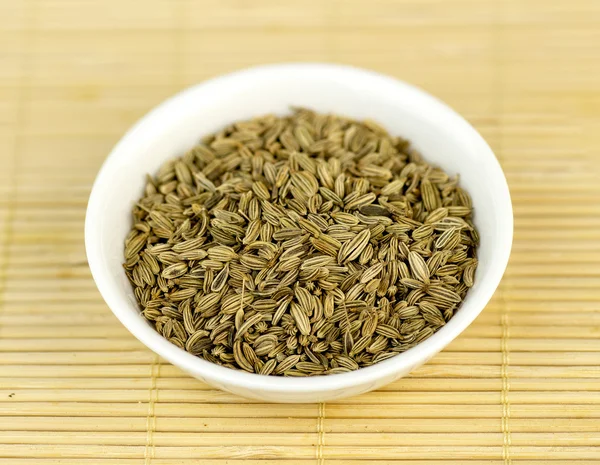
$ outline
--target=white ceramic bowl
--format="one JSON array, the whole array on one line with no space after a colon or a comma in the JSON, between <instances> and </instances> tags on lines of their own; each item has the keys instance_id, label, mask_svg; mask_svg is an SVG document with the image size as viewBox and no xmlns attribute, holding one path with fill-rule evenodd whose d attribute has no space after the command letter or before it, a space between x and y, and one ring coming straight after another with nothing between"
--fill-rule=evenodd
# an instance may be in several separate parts
<instances>
[{"instance_id":1,"label":"white ceramic bowl","mask_svg":"<svg viewBox=\"0 0 600 465\"><path fill-rule=\"evenodd\" d=\"M139 121L118 143L104 164L94 184L87 211L85 230L86 250L92 274L105 301L118 318L141 342L165 359L206 383L246 397L277 402L317 402L355 395L377 388L405 375L427 361L457 337L479 314L492 296L500 281L508 261L512 242L513 220L510 196L505 177L490 147L464 119L444 104L419 89L392 78L372 72L344 66L325 64L285 64L252 68L207 81L183 91L160 105ZM160 336L140 314L130 285L122 269L124 240L131 226L130 210L133 204L142 194L146 173L154 173L165 160L181 155L202 137L234 121L268 113L286 114L291 106L304 106L323 112L332 112L360 119L370 118L379 122L393 134L407 138L427 159L450 173L460 173L461 184L472 196L475 214L474 220L481 238L476 282L455 316L437 333L414 348L373 366L344 374L306 378L289 378L255 375L218 366L187 353Z\"/></svg>"}]
</instances>

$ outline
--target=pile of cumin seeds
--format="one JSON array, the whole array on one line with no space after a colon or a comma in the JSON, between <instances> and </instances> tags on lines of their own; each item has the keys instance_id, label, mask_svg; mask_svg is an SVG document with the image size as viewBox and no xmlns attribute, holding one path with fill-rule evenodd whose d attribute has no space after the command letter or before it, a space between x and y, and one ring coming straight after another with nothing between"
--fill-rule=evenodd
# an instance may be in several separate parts
<instances>
[{"instance_id":1,"label":"pile of cumin seeds","mask_svg":"<svg viewBox=\"0 0 600 465\"><path fill-rule=\"evenodd\" d=\"M184 350L219 365L266 375L303 376L341 373L368 366L403 352L431 336L453 316L474 281L478 236L471 219L471 197L444 171L425 162L406 140L391 136L375 123L297 109L288 117L270 115L236 123L205 139L180 158L166 162L155 176L147 179L144 195L133 209L134 226L125 241L125 269L143 313L161 335Z\"/></svg>"}]
</instances>

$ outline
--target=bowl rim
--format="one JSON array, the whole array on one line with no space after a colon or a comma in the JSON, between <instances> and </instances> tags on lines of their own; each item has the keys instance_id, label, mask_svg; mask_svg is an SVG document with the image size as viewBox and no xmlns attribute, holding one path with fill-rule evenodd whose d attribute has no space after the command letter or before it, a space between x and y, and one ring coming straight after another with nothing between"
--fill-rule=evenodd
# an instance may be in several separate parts
<instances>
[{"instance_id":1,"label":"bowl rim","mask_svg":"<svg viewBox=\"0 0 600 465\"><path fill-rule=\"evenodd\" d=\"M310 393L327 392L373 382L404 370L418 366L440 351L456 337L481 313L498 287L509 260L513 237L513 215L510 194L505 176L493 151L477 131L459 114L441 101L417 87L390 76L352 66L324 63L285 63L251 67L213 78L187 88L159 104L135 123L116 144L104 162L94 182L87 206L85 222L85 244L89 267L100 293L111 310L126 328L142 343L164 359L190 373L205 376L211 381L246 389L268 392ZM459 312L438 332L409 350L374 365L346 373L302 378L266 376L226 368L192 355L169 342L132 311L130 301L107 280L111 271L100 252L102 192L115 160L137 147L140 137L158 127L165 114L170 114L192 96L196 98L217 94L241 79L272 79L274 75L283 77L298 71L326 74L363 81L371 85L382 86L396 92L410 93L451 123L460 136L469 140L469 144L485 158L497 181L499 194L496 205L497 215L504 220L500 222L499 241L494 244L494 262L481 285L479 299L468 312Z\"/></svg>"}]
</instances>

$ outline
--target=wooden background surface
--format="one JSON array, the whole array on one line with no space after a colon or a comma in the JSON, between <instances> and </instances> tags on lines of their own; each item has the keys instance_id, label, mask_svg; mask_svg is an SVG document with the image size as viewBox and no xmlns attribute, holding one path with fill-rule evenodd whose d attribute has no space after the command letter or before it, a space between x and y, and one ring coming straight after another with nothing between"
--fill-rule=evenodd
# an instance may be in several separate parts
<instances>
[{"instance_id":1,"label":"wooden background surface","mask_svg":"<svg viewBox=\"0 0 600 465\"><path fill-rule=\"evenodd\" d=\"M596 0L303 0L200 0L0 0L0 465L173 465L177 464L240 465L376 464L381 465L600 464L600 2ZM111 147L137 118L175 91L206 78L254 64L302 60L348 63L387 73L423 87L460 111L490 142L505 169L513 196L516 226L512 261L494 300L470 328L445 351L410 377L371 394L325 405L261 405L211 389L158 359L121 327L98 294L87 266L83 243L83 224L86 202L94 176Z\"/></svg>"}]
</instances>

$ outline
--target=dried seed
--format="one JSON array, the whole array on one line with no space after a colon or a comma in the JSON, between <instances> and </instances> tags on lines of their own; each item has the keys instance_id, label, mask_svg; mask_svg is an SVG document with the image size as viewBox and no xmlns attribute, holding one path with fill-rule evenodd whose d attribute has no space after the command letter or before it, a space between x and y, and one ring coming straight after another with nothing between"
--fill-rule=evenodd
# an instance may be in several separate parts
<instances>
[{"instance_id":1,"label":"dried seed","mask_svg":"<svg viewBox=\"0 0 600 465\"><path fill-rule=\"evenodd\" d=\"M361 283L367 283L372 280L378 275L380 274L383 269L383 263L376 263L376 264L372 266L363 273L360 280Z\"/></svg>"},{"instance_id":2,"label":"dried seed","mask_svg":"<svg viewBox=\"0 0 600 465\"><path fill-rule=\"evenodd\" d=\"M430 274L429 270L425 261L420 254L415 252L411 251L408 256L411 271L414 278L422 282L422 283L429 284L429 280Z\"/></svg>"},{"instance_id":3,"label":"dried seed","mask_svg":"<svg viewBox=\"0 0 600 465\"><path fill-rule=\"evenodd\" d=\"M427 289L427 294L438 299L454 303L460 303L462 299L457 293L453 291L442 286L432 286Z\"/></svg>"},{"instance_id":4,"label":"dried seed","mask_svg":"<svg viewBox=\"0 0 600 465\"><path fill-rule=\"evenodd\" d=\"M338 262L341 263L351 261L358 257L361 253L364 248L368 245L370 238L370 232L367 228L358 234L352 239L344 243L340 249L338 255Z\"/></svg>"},{"instance_id":5,"label":"dried seed","mask_svg":"<svg viewBox=\"0 0 600 465\"><path fill-rule=\"evenodd\" d=\"M223 262L228 262L237 258L238 256L236 252L230 247L226 246L217 246L208 249L207 251L208 257L212 260Z\"/></svg>"},{"instance_id":6,"label":"dried seed","mask_svg":"<svg viewBox=\"0 0 600 465\"><path fill-rule=\"evenodd\" d=\"M239 328L236 335L236 339L238 339L242 337L246 332L246 331L259 322L263 320L263 315L259 313L257 313L251 317L246 320Z\"/></svg>"},{"instance_id":7,"label":"dried seed","mask_svg":"<svg viewBox=\"0 0 600 465\"><path fill-rule=\"evenodd\" d=\"M300 360L300 356L298 355L290 355L281 361L277 366L274 371L275 374L281 374L288 370L289 370L295 366Z\"/></svg>"},{"instance_id":8,"label":"dried seed","mask_svg":"<svg viewBox=\"0 0 600 465\"><path fill-rule=\"evenodd\" d=\"M180 262L181 263L176 263L167 267L162 271L161 275L166 279L173 279L183 275L188 271L188 267L186 263Z\"/></svg>"},{"instance_id":9,"label":"dried seed","mask_svg":"<svg viewBox=\"0 0 600 465\"><path fill-rule=\"evenodd\" d=\"M437 326L444 326L445 322L443 315L437 307L431 303L423 301L418 304L419 309L420 307L422 317L428 322L433 324Z\"/></svg>"},{"instance_id":10,"label":"dried seed","mask_svg":"<svg viewBox=\"0 0 600 465\"><path fill-rule=\"evenodd\" d=\"M291 314L296 322L296 325L301 334L309 335L311 331L309 319L307 315L303 310L301 306L294 304L296 303L291 303L290 310Z\"/></svg>"},{"instance_id":11,"label":"dried seed","mask_svg":"<svg viewBox=\"0 0 600 465\"><path fill-rule=\"evenodd\" d=\"M464 271L463 272L463 280L464 284L468 287L472 287L474 284L474 280L475 274L476 266L477 265L472 263L465 267Z\"/></svg>"}]
</instances>

